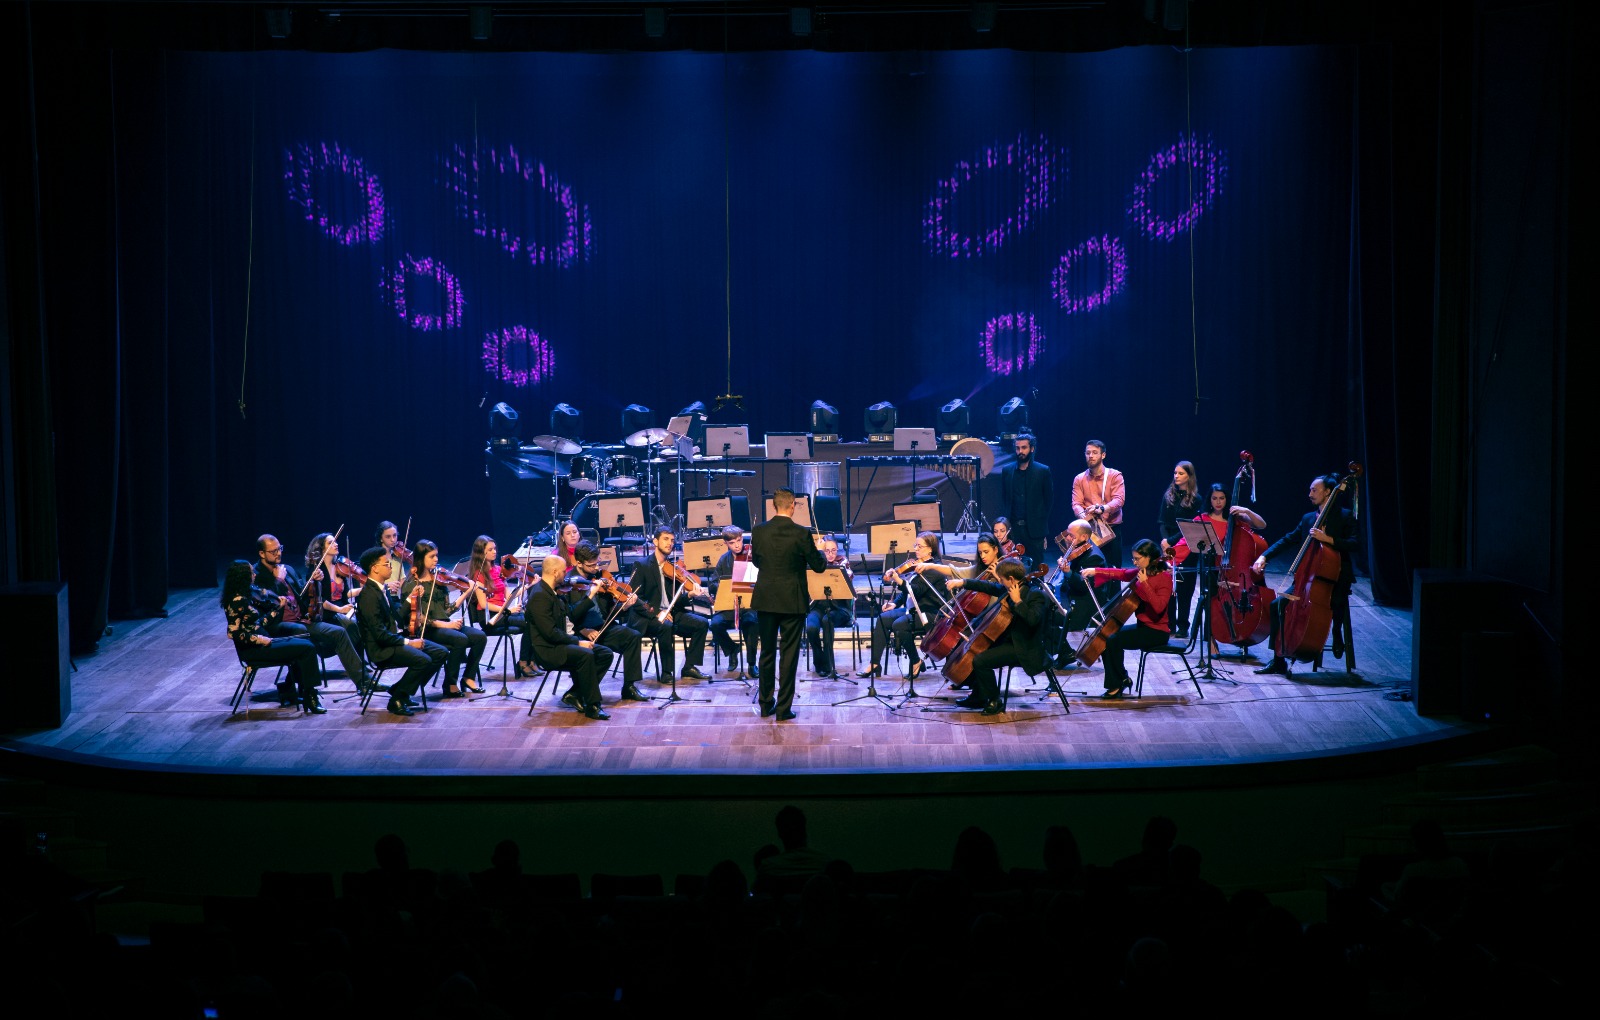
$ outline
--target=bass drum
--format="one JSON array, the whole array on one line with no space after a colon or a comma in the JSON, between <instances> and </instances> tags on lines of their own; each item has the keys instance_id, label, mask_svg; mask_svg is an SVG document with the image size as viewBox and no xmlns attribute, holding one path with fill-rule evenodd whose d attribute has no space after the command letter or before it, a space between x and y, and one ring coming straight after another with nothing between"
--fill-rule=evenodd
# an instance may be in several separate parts
<instances>
[{"instance_id":1,"label":"bass drum","mask_svg":"<svg viewBox=\"0 0 1600 1020\"><path fill-rule=\"evenodd\" d=\"M630 454L619 454L611 456L607 464L607 475L606 484L608 488L619 490L637 488L641 481L638 458Z\"/></svg>"},{"instance_id":2,"label":"bass drum","mask_svg":"<svg viewBox=\"0 0 1600 1020\"><path fill-rule=\"evenodd\" d=\"M576 455L572 459L567 480L569 487L576 491L593 492L602 488L604 484L604 464L601 459L588 455Z\"/></svg>"},{"instance_id":3,"label":"bass drum","mask_svg":"<svg viewBox=\"0 0 1600 1020\"><path fill-rule=\"evenodd\" d=\"M975 437L967 437L952 445L949 455L953 457L962 457L969 456L977 458L978 478L986 477L993 470L996 458L994 449L985 440Z\"/></svg>"},{"instance_id":4,"label":"bass drum","mask_svg":"<svg viewBox=\"0 0 1600 1020\"><path fill-rule=\"evenodd\" d=\"M571 521L577 525L581 531L598 531L599 527L598 505L599 493L592 493L582 497L574 504L571 514Z\"/></svg>"}]
</instances>

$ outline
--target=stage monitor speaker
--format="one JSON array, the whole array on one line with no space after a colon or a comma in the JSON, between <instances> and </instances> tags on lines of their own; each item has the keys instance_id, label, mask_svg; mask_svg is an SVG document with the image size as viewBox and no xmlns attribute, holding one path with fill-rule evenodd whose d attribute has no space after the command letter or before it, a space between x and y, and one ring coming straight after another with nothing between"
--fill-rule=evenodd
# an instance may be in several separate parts
<instances>
[{"instance_id":1,"label":"stage monitor speaker","mask_svg":"<svg viewBox=\"0 0 1600 1020\"><path fill-rule=\"evenodd\" d=\"M5 620L12 633L29 635L25 641L13 642L3 680L3 693L0 697L0 731L57 728L64 724L71 711L68 597L65 583L47 582L0 587L0 618Z\"/></svg>"},{"instance_id":2,"label":"stage monitor speaker","mask_svg":"<svg viewBox=\"0 0 1600 1020\"><path fill-rule=\"evenodd\" d=\"M1506 722L1518 699L1518 684L1537 681L1517 663L1516 650L1532 641L1522 603L1534 595L1533 589L1469 570L1420 569L1413 574L1412 695L1419 716L1455 715L1476 721Z\"/></svg>"}]
</instances>

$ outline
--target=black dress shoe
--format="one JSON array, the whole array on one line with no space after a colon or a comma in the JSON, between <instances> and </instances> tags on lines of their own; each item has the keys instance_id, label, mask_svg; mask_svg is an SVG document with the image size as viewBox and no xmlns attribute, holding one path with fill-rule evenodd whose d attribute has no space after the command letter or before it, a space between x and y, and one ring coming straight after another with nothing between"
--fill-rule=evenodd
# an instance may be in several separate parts
<instances>
[{"instance_id":1,"label":"black dress shoe","mask_svg":"<svg viewBox=\"0 0 1600 1020\"><path fill-rule=\"evenodd\" d=\"M569 707L582 712L585 708L578 701L575 693L575 689L569 688L560 698L561 702Z\"/></svg>"},{"instance_id":2,"label":"black dress shoe","mask_svg":"<svg viewBox=\"0 0 1600 1020\"><path fill-rule=\"evenodd\" d=\"M725 668L729 671L733 671L737 670L739 663L739 653L735 652L727 655L727 662Z\"/></svg>"},{"instance_id":3,"label":"black dress shoe","mask_svg":"<svg viewBox=\"0 0 1600 1020\"><path fill-rule=\"evenodd\" d=\"M759 669L757 665L752 664L748 672L750 677L758 680L760 677Z\"/></svg>"},{"instance_id":4,"label":"black dress shoe","mask_svg":"<svg viewBox=\"0 0 1600 1020\"><path fill-rule=\"evenodd\" d=\"M1001 714L1004 710L1004 706L1000 700L996 699L988 702L982 707L982 714L986 716L991 716Z\"/></svg>"},{"instance_id":5,"label":"black dress shoe","mask_svg":"<svg viewBox=\"0 0 1600 1020\"><path fill-rule=\"evenodd\" d=\"M711 679L708 675L702 672L698 667L692 666L687 666L680 672L680 679L707 680Z\"/></svg>"},{"instance_id":6,"label":"black dress shoe","mask_svg":"<svg viewBox=\"0 0 1600 1020\"><path fill-rule=\"evenodd\" d=\"M588 706L582 711L587 718L593 720L607 720L611 717L598 706Z\"/></svg>"},{"instance_id":7,"label":"black dress shoe","mask_svg":"<svg viewBox=\"0 0 1600 1020\"><path fill-rule=\"evenodd\" d=\"M620 696L623 700L636 701L646 701L650 700L647 696L643 695L635 685L631 684L627 684L621 689Z\"/></svg>"},{"instance_id":8,"label":"black dress shoe","mask_svg":"<svg viewBox=\"0 0 1600 1020\"><path fill-rule=\"evenodd\" d=\"M308 698L302 698L304 710L310 714L326 714L326 708L321 704L319 696L314 693Z\"/></svg>"},{"instance_id":9,"label":"black dress shoe","mask_svg":"<svg viewBox=\"0 0 1600 1020\"><path fill-rule=\"evenodd\" d=\"M796 717L796 713L788 710L776 713L776 720L780 722L794 720Z\"/></svg>"},{"instance_id":10,"label":"black dress shoe","mask_svg":"<svg viewBox=\"0 0 1600 1020\"><path fill-rule=\"evenodd\" d=\"M973 709L982 708L986 703L982 698L974 694L956 701L955 704L960 707Z\"/></svg>"},{"instance_id":11,"label":"black dress shoe","mask_svg":"<svg viewBox=\"0 0 1600 1020\"><path fill-rule=\"evenodd\" d=\"M1256 674L1273 675L1289 675L1290 673L1287 660L1281 657L1273 657L1267 665L1254 671Z\"/></svg>"},{"instance_id":12,"label":"black dress shoe","mask_svg":"<svg viewBox=\"0 0 1600 1020\"><path fill-rule=\"evenodd\" d=\"M872 679L881 678L883 674L880 668L875 662L865 670L857 673L857 678L863 678Z\"/></svg>"},{"instance_id":13,"label":"black dress shoe","mask_svg":"<svg viewBox=\"0 0 1600 1020\"><path fill-rule=\"evenodd\" d=\"M755 707L757 716L764 718L770 717L776 714L776 705L763 706L757 705Z\"/></svg>"},{"instance_id":14,"label":"black dress shoe","mask_svg":"<svg viewBox=\"0 0 1600 1020\"><path fill-rule=\"evenodd\" d=\"M464 697L464 692L459 688L444 688L441 693L441 697L446 698L459 698Z\"/></svg>"},{"instance_id":15,"label":"black dress shoe","mask_svg":"<svg viewBox=\"0 0 1600 1020\"><path fill-rule=\"evenodd\" d=\"M396 699L391 699L388 704L387 709L389 713L400 716L411 716L415 714L409 705Z\"/></svg>"}]
</instances>

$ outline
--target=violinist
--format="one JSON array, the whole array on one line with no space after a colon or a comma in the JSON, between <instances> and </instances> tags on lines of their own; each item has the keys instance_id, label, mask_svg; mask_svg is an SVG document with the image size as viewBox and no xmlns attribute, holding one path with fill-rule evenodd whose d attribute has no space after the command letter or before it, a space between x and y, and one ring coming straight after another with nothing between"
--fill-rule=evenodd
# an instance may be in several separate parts
<instances>
[{"instance_id":1,"label":"violinist","mask_svg":"<svg viewBox=\"0 0 1600 1020\"><path fill-rule=\"evenodd\" d=\"M1136 611L1137 625L1123 627L1107 639L1102 659L1105 669L1105 698L1117 698L1133 684L1123 661L1123 650L1129 649L1139 650L1164 646L1170 640L1169 609L1173 593L1173 578L1156 542L1142 538L1133 548L1134 569L1088 567L1081 571L1083 578L1091 580L1100 577L1116 581L1133 582L1139 605Z\"/></svg>"},{"instance_id":2,"label":"violinist","mask_svg":"<svg viewBox=\"0 0 1600 1020\"><path fill-rule=\"evenodd\" d=\"M308 591L304 581L294 569L283 563L283 547L275 536L264 534L258 538L258 562L254 571L254 584L285 599L285 608L291 603L295 605L298 622L288 623L281 620L269 627L269 633L275 636L307 636L320 656L337 656L347 676L359 686L371 679L356 651L349 632L322 613L312 613L311 609L318 608L315 587ZM301 593L306 592L308 596L302 600Z\"/></svg>"},{"instance_id":3,"label":"violinist","mask_svg":"<svg viewBox=\"0 0 1600 1020\"><path fill-rule=\"evenodd\" d=\"M365 646L372 662L383 667L402 667L406 670L400 681L391 685L387 712L400 716L411 716L414 705L410 696L418 691L449 657L449 652L444 646L423 638L405 638L398 625L399 614L388 590L392 567L388 553L380 546L363 551L359 564L372 583L364 584L358 597L357 612Z\"/></svg>"},{"instance_id":4,"label":"violinist","mask_svg":"<svg viewBox=\"0 0 1600 1020\"><path fill-rule=\"evenodd\" d=\"M575 564L575 549L581 540L581 532L578 526L572 521L567 521L562 526L559 532L554 552L567 562L569 572Z\"/></svg>"},{"instance_id":5,"label":"violinist","mask_svg":"<svg viewBox=\"0 0 1600 1020\"><path fill-rule=\"evenodd\" d=\"M684 679L707 680L711 678L701 670L708 629L708 621L689 610L688 600L706 591L695 576L672 561L672 554L676 546L676 535L669 527L659 527L653 537L654 548L650 557L636 567L628 583L640 600L632 609L629 625L643 636L654 640L661 666L660 683L670 681L675 665L675 638L683 635L687 640L686 663L680 675Z\"/></svg>"},{"instance_id":6,"label":"violinist","mask_svg":"<svg viewBox=\"0 0 1600 1020\"><path fill-rule=\"evenodd\" d=\"M487 635L459 619L452 619L459 607L474 597L477 587L475 583L456 574L443 578L438 568L439 551L436 544L428 540L418 540L413 553L413 573L402 583L400 598L410 611L421 616L410 631L444 646L448 650L443 691L444 697L462 697L466 693L485 693L479 681L479 663L487 644Z\"/></svg>"},{"instance_id":7,"label":"violinist","mask_svg":"<svg viewBox=\"0 0 1600 1020\"><path fill-rule=\"evenodd\" d=\"M973 693L956 703L962 707L980 710L986 716L1000 714L1004 709L996 679L996 669L1019 665L1031 675L1042 672L1046 664L1045 627L1055 610L1039 582L1029 580L1027 569L1019 558L1006 558L994 566L996 581L977 578L955 578L948 582L954 588L969 588L998 598L1005 597L1010 604L1011 621L990 646L974 656L969 681Z\"/></svg>"},{"instance_id":8,"label":"violinist","mask_svg":"<svg viewBox=\"0 0 1600 1020\"><path fill-rule=\"evenodd\" d=\"M1025 554L1040 555L1050 534L1049 519L1052 513L1054 497L1053 479L1048 466L1036 460L1037 438L1025 431L1014 438L1015 463L1002 471L1002 508L1009 514L1011 539L1023 545Z\"/></svg>"},{"instance_id":9,"label":"violinist","mask_svg":"<svg viewBox=\"0 0 1600 1020\"><path fill-rule=\"evenodd\" d=\"M602 672L609 667L609 651L622 656L624 681L621 693L622 700L648 701L637 686L642 679L642 638L639 632L626 625L621 617L638 602L638 596L630 591L619 598L600 584L574 585L565 596L567 617L577 635L596 644L598 651L609 650ZM610 577L599 565L599 550L585 539L573 549L574 563L573 576L594 583Z\"/></svg>"},{"instance_id":10,"label":"violinist","mask_svg":"<svg viewBox=\"0 0 1600 1020\"><path fill-rule=\"evenodd\" d=\"M1161 553L1171 561L1176 555L1174 551L1182 538L1177 521L1190 519L1202 512L1198 496L1198 485L1193 464L1186 460L1177 462L1173 470L1173 481L1163 494L1158 513ZM1173 568L1176 575L1176 600L1171 614L1174 636L1187 639L1189 627L1189 608L1192 601L1196 583L1195 568L1182 568L1174 561Z\"/></svg>"},{"instance_id":11,"label":"violinist","mask_svg":"<svg viewBox=\"0 0 1600 1020\"><path fill-rule=\"evenodd\" d=\"M347 564L346 568L353 576L355 567L340 555L340 546L332 534L324 532L312 537L305 554L305 565L312 581L309 600L313 603L311 615L316 615L316 603L320 602L321 616L325 621L342 624L353 643L359 640L359 628L356 620L353 585L347 581L340 567L341 563Z\"/></svg>"},{"instance_id":12,"label":"violinist","mask_svg":"<svg viewBox=\"0 0 1600 1020\"><path fill-rule=\"evenodd\" d=\"M837 628L850 625L853 616L854 592L852 586L848 592L836 593L841 596L833 599L812 601L805 622L807 640L812 652L815 671L825 679L841 679L834 661L834 633ZM831 534L825 536L819 533L813 537L815 546L823 553L829 567L841 570L848 584L853 583L853 574L846 556L840 551L837 539Z\"/></svg>"},{"instance_id":13,"label":"violinist","mask_svg":"<svg viewBox=\"0 0 1600 1020\"><path fill-rule=\"evenodd\" d=\"M883 610L873 630L870 662L866 670L856 675L861 678L878 678L883 676L882 659L891 643L907 655L911 664L906 675L913 680L921 674L923 665L916 643L916 633L927 625L930 614L936 614L944 600L934 586L932 574L925 578L920 569L940 556L940 539L937 533L924 531L919 534L913 548L913 554L899 565L886 571L884 577L884 585L904 585L903 591L895 600L883 602Z\"/></svg>"},{"instance_id":14,"label":"violinist","mask_svg":"<svg viewBox=\"0 0 1600 1020\"><path fill-rule=\"evenodd\" d=\"M468 579L478 584L473 603L469 604L469 617L474 625L490 637L508 634L521 635L515 673L519 679L540 675L531 660L532 648L527 621L521 611L522 604L521 585L515 590L508 590L501 565L496 561L497 545L492 537L480 534L474 542L468 570Z\"/></svg>"},{"instance_id":15,"label":"violinist","mask_svg":"<svg viewBox=\"0 0 1600 1020\"><path fill-rule=\"evenodd\" d=\"M1336 474L1313 479L1308 495L1314 509L1303 516L1295 529L1268 547L1254 563L1254 570L1264 571L1266 563L1286 549L1298 550L1309 538L1330 547L1341 555L1340 573L1332 593L1332 612L1335 620L1349 617L1349 593L1354 581L1353 553L1359 548L1359 537L1354 516L1349 509L1337 506L1325 529L1315 527L1321 510L1341 483ZM1283 615L1289 600L1287 595L1280 595L1273 601L1270 611L1270 645L1274 655L1266 666L1255 671L1259 674L1289 675L1289 666L1280 644ZM1335 656L1342 655L1343 649L1339 642L1339 630L1335 629Z\"/></svg>"},{"instance_id":16,"label":"violinist","mask_svg":"<svg viewBox=\"0 0 1600 1020\"><path fill-rule=\"evenodd\" d=\"M298 686L301 705L308 713L322 714L326 711L320 703L316 689L319 673L316 649L308 639L298 636L270 636L269 629L280 618L286 599L251 583L256 573L249 562L237 559L228 569L221 590L220 603L227 617L227 628L241 662L253 666L289 666L289 684Z\"/></svg>"},{"instance_id":17,"label":"violinist","mask_svg":"<svg viewBox=\"0 0 1600 1020\"><path fill-rule=\"evenodd\" d=\"M726 549L715 566L715 575L711 588L713 599L721 582L732 579L734 562L748 562L750 553L746 545L742 528L732 524L721 530ZM718 611L709 620L709 632L717 647L727 659L730 671L738 666L739 646L728 636L734 617L732 611ZM751 675L759 679L758 662L760 639L756 614L749 607L747 598L739 612L738 628L743 638Z\"/></svg>"},{"instance_id":18,"label":"violinist","mask_svg":"<svg viewBox=\"0 0 1600 1020\"><path fill-rule=\"evenodd\" d=\"M1074 477L1072 503L1074 515L1088 522L1101 541L1102 552L1110 566L1121 566L1122 511L1125 501L1125 482L1122 472L1104 465L1107 448L1104 440L1090 439L1085 446L1086 470Z\"/></svg>"},{"instance_id":19,"label":"violinist","mask_svg":"<svg viewBox=\"0 0 1600 1020\"><path fill-rule=\"evenodd\" d=\"M397 527L392 521L381 521L375 530L375 542L383 549L391 564L390 580L387 585L392 595L398 595L404 577L410 571L413 557L411 553L401 541Z\"/></svg>"},{"instance_id":20,"label":"violinist","mask_svg":"<svg viewBox=\"0 0 1600 1020\"><path fill-rule=\"evenodd\" d=\"M565 603L555 591L566 573L566 561L558 555L549 555L542 560L540 577L533 584L529 597L527 615L533 646L544 663L551 668L566 668L573 680L570 703L590 720L606 720L611 717L602 709L598 680L599 672L610 662L611 652L591 640L568 632Z\"/></svg>"},{"instance_id":21,"label":"violinist","mask_svg":"<svg viewBox=\"0 0 1600 1020\"><path fill-rule=\"evenodd\" d=\"M1004 516L998 516L992 526L992 534L998 544L1002 558L1009 556L1020 557L1026 553L1026 547L1019 550L1017 544L1011 537L1012 529L1010 519Z\"/></svg>"}]
</instances>

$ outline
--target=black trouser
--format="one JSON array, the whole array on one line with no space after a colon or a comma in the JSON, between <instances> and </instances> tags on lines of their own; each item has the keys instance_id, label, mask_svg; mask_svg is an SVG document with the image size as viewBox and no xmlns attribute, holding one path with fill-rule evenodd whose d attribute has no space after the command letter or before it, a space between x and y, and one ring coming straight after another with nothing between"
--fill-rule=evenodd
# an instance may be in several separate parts
<instances>
[{"instance_id":1,"label":"black trouser","mask_svg":"<svg viewBox=\"0 0 1600 1020\"><path fill-rule=\"evenodd\" d=\"M523 615L519 613L506 613L501 616L498 623L489 623L493 618L493 613L486 615L485 620L479 627L487 637L496 637L506 634L520 634L517 658L519 662L531 662L533 658L532 653L531 629Z\"/></svg>"},{"instance_id":2,"label":"black trouser","mask_svg":"<svg viewBox=\"0 0 1600 1020\"><path fill-rule=\"evenodd\" d=\"M805 617L805 629L807 640L812 650L814 670L825 676L836 672L834 653L834 633L837 628L849 625L852 618L850 608L839 607L828 610L814 609Z\"/></svg>"},{"instance_id":3,"label":"black trouser","mask_svg":"<svg viewBox=\"0 0 1600 1020\"><path fill-rule=\"evenodd\" d=\"M598 677L610 664L612 652L601 644L591 649L583 648L576 644L546 647L538 652L539 661L547 668L560 668L568 670L571 676L576 699L582 708L599 707L601 700L598 684Z\"/></svg>"},{"instance_id":4,"label":"black trouser","mask_svg":"<svg viewBox=\"0 0 1600 1020\"><path fill-rule=\"evenodd\" d=\"M1021 662L1019 649L1006 633L997 643L974 656L968 683L977 698L986 703L998 700L999 691L996 675L998 670L1008 666L1019 666Z\"/></svg>"},{"instance_id":5,"label":"black trouser","mask_svg":"<svg viewBox=\"0 0 1600 1020\"><path fill-rule=\"evenodd\" d=\"M1114 537L1099 548L1105 558L1108 566L1112 568L1120 568L1122 564L1122 558L1123 524L1111 525Z\"/></svg>"},{"instance_id":6,"label":"black trouser","mask_svg":"<svg viewBox=\"0 0 1600 1020\"><path fill-rule=\"evenodd\" d=\"M710 619L708 626L709 632L722 654L731 659L740 649L730 636L733 615L732 611L716 612ZM757 614L753 610L745 609L740 612L739 627L747 655L746 662L755 666L759 655L760 639Z\"/></svg>"},{"instance_id":7,"label":"black trouser","mask_svg":"<svg viewBox=\"0 0 1600 1020\"><path fill-rule=\"evenodd\" d=\"M703 662L709 623L703 618L687 610L681 609L674 612L669 625L659 622L655 611L634 614L629 624L644 637L653 639L660 661L660 677L664 683L670 679L675 670L675 636L682 635L688 639L685 668L699 668Z\"/></svg>"},{"instance_id":8,"label":"black trouser","mask_svg":"<svg viewBox=\"0 0 1600 1020\"><path fill-rule=\"evenodd\" d=\"M1101 657L1105 671L1107 690L1124 685L1130 677L1123 661L1123 651L1162 647L1169 643L1170 632L1140 625L1123 627L1107 639L1105 649Z\"/></svg>"},{"instance_id":9,"label":"black trouser","mask_svg":"<svg viewBox=\"0 0 1600 1020\"><path fill-rule=\"evenodd\" d=\"M405 672L399 683L391 684L390 693L392 700L402 700L416 693L449 657L449 649L431 640L423 640L421 649L404 644L381 649L372 655L374 664L384 669L404 668Z\"/></svg>"},{"instance_id":10,"label":"black trouser","mask_svg":"<svg viewBox=\"0 0 1600 1020\"><path fill-rule=\"evenodd\" d=\"M872 634L872 664L881 666L884 653L890 642L914 660L918 655L913 632L918 622L916 617L903 607L890 610L881 614Z\"/></svg>"},{"instance_id":11,"label":"black trouser","mask_svg":"<svg viewBox=\"0 0 1600 1020\"><path fill-rule=\"evenodd\" d=\"M630 627L614 623L601 634L598 645L622 656L624 685L635 685L643 679L642 674L641 634ZM609 656L605 668L610 669Z\"/></svg>"},{"instance_id":12,"label":"black trouser","mask_svg":"<svg viewBox=\"0 0 1600 1020\"><path fill-rule=\"evenodd\" d=\"M259 667L284 665L288 667L290 683L296 686L303 701L308 701L315 696L320 671L315 647L308 638L295 636L273 636L271 645L237 644L240 659L247 665Z\"/></svg>"},{"instance_id":13,"label":"black trouser","mask_svg":"<svg viewBox=\"0 0 1600 1020\"><path fill-rule=\"evenodd\" d=\"M791 711L794 698L799 654L805 615L762 611L759 618L762 651L759 666L760 675L758 685L759 704L764 709L771 707L779 714ZM775 677L779 679L775 703L773 688Z\"/></svg>"},{"instance_id":14,"label":"black trouser","mask_svg":"<svg viewBox=\"0 0 1600 1020\"><path fill-rule=\"evenodd\" d=\"M1186 632L1189 624L1190 609L1197 581L1196 569L1180 569L1175 570L1176 577L1175 598L1170 611L1173 622L1180 632Z\"/></svg>"},{"instance_id":15,"label":"black trouser","mask_svg":"<svg viewBox=\"0 0 1600 1020\"><path fill-rule=\"evenodd\" d=\"M430 622L427 634L429 639L448 648L448 656L445 662L445 687L456 686L465 663L465 679L477 679L479 675L479 663L489 638L481 631L472 627L463 627L459 629L444 628Z\"/></svg>"}]
</instances>

